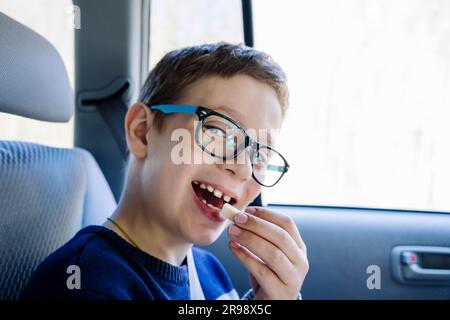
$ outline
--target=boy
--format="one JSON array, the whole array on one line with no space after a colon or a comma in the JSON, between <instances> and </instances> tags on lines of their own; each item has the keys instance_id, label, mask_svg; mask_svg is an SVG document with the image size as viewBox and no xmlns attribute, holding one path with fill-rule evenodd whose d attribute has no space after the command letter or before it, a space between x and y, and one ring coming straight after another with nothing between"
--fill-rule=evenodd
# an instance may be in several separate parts
<instances>
[{"instance_id":1,"label":"boy","mask_svg":"<svg viewBox=\"0 0 450 320\"><path fill-rule=\"evenodd\" d=\"M223 267L213 255L198 248L193 248L193 244L209 244L215 241L228 224L218 213L226 201L241 210L227 231L231 239L229 248L248 270L252 289L244 298L265 299L297 299L308 268L306 249L294 222L282 214L258 207L245 208L260 194L262 185L273 186L288 169L287 161L273 148L275 137L268 134L252 135L248 132L270 131L280 127L289 101L284 72L265 54L245 46L219 43L210 45L196 46L170 52L152 70L141 91L139 102L129 108L125 121L126 138L130 154L126 183L117 209L103 226L90 226L77 233L74 238L46 259L35 272L23 294L24 298L103 299L239 299ZM201 164L179 161L173 133L181 129L192 137L183 151L203 160ZM70 265L80 271L80 280L72 284L66 271Z\"/></svg>"}]
</instances>

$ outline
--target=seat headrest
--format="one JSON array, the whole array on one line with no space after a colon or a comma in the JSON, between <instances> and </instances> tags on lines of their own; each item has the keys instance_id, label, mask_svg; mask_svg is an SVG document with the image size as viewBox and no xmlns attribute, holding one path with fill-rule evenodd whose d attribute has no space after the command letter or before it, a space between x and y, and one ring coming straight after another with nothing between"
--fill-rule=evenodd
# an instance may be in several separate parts
<instances>
[{"instance_id":1,"label":"seat headrest","mask_svg":"<svg viewBox=\"0 0 450 320\"><path fill-rule=\"evenodd\" d=\"M72 116L74 111L74 97L63 61L56 49L44 38L27 27L0 12L0 112L9 113L39 120L55 122L68 122Z\"/></svg>"}]
</instances>

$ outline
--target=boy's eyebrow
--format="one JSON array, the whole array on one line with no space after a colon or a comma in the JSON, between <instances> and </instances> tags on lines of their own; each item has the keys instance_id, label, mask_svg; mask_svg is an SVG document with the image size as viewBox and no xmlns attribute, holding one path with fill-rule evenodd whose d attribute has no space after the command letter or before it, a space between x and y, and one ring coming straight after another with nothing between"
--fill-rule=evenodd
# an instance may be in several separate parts
<instances>
[{"instance_id":1,"label":"boy's eyebrow","mask_svg":"<svg viewBox=\"0 0 450 320\"><path fill-rule=\"evenodd\" d=\"M230 117L241 125L239 120L238 122L238 119L244 119L245 119L244 115L240 112L224 105L221 105L215 108L218 111L223 111L229 115Z\"/></svg>"}]
</instances>

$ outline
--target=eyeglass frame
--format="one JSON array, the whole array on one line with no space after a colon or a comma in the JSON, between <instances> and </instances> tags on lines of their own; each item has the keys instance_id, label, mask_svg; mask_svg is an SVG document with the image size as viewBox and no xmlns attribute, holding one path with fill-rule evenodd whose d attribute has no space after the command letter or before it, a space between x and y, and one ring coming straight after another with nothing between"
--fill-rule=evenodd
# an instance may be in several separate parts
<instances>
[{"instance_id":1,"label":"eyeglass frame","mask_svg":"<svg viewBox=\"0 0 450 320\"><path fill-rule=\"evenodd\" d=\"M266 148L278 154L284 162L284 166L281 174L277 181L270 185L266 185L260 182L255 176L253 167L253 163L251 163L252 167L252 178L259 184L266 187L272 187L277 184L288 170L289 168L289 164L282 154L270 146L257 141L247 134L247 132L233 119L221 113L206 107L197 105L164 104L159 105L153 105L149 107L152 110L159 111L165 114L179 113L197 115L202 125L204 119L209 116L214 115L218 116L230 122L238 128L243 133L245 138L244 143L244 147L239 151L236 147L232 157L223 156L223 157L218 156L213 153L208 151L198 139L198 130L200 130L200 126L197 126L195 136L196 143L206 153L218 159L227 160L235 159L240 153L250 146L251 148L251 158L253 158L253 154L261 148L261 147Z\"/></svg>"}]
</instances>

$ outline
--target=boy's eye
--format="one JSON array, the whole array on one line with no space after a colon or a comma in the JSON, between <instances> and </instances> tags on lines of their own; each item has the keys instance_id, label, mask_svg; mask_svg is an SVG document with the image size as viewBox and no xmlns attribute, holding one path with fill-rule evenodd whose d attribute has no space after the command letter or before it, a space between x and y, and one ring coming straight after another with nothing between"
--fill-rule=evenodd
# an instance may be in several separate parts
<instances>
[{"instance_id":1,"label":"boy's eye","mask_svg":"<svg viewBox=\"0 0 450 320\"><path fill-rule=\"evenodd\" d=\"M256 150L254 157L254 162L259 164L264 165L266 162L267 164L267 156L265 152L257 151Z\"/></svg>"},{"instance_id":2,"label":"boy's eye","mask_svg":"<svg viewBox=\"0 0 450 320\"><path fill-rule=\"evenodd\" d=\"M222 149L227 151L225 152L233 152L236 147L236 142L237 140L235 135L227 133L226 131L220 128L213 126L204 126L205 132L206 140L203 141L208 145L214 141L217 147Z\"/></svg>"},{"instance_id":3,"label":"boy's eye","mask_svg":"<svg viewBox=\"0 0 450 320\"><path fill-rule=\"evenodd\" d=\"M213 135L221 137L226 137L226 133L223 129L213 126L205 126L205 133L212 135Z\"/></svg>"}]
</instances>

